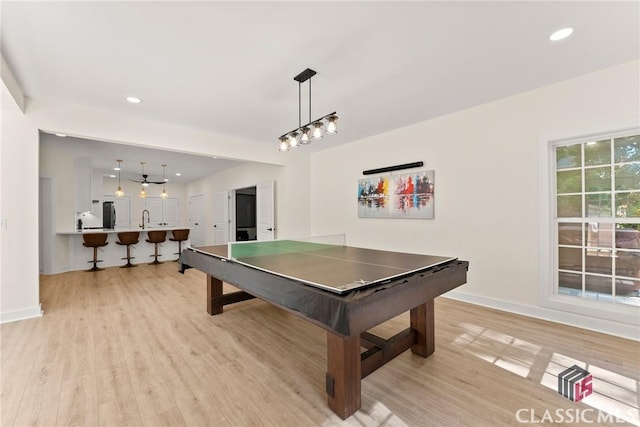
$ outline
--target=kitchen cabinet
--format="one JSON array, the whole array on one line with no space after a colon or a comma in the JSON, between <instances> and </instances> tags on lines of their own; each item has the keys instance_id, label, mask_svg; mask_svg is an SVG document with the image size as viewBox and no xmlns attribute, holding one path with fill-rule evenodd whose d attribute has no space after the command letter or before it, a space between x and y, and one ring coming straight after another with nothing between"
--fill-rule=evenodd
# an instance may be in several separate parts
<instances>
[{"instance_id":1,"label":"kitchen cabinet","mask_svg":"<svg viewBox=\"0 0 640 427\"><path fill-rule=\"evenodd\" d=\"M147 197L144 203L145 209L149 210L149 223L145 224L145 228L171 227L175 227L179 225L180 217L180 204L178 198L170 198L164 199L157 197Z\"/></svg>"}]
</instances>

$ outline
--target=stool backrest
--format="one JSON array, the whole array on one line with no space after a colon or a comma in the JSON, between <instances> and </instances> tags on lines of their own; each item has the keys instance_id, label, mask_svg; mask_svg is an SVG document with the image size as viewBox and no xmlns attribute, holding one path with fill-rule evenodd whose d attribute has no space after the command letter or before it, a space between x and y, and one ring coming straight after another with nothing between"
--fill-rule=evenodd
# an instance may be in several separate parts
<instances>
[{"instance_id":1,"label":"stool backrest","mask_svg":"<svg viewBox=\"0 0 640 427\"><path fill-rule=\"evenodd\" d=\"M190 229L174 229L176 230L172 230L173 240L179 241L183 241L188 239Z\"/></svg>"},{"instance_id":2,"label":"stool backrest","mask_svg":"<svg viewBox=\"0 0 640 427\"><path fill-rule=\"evenodd\" d=\"M87 233L83 234L84 246L91 247L95 247L106 246L107 242L108 234L104 233Z\"/></svg>"},{"instance_id":3,"label":"stool backrest","mask_svg":"<svg viewBox=\"0 0 640 427\"><path fill-rule=\"evenodd\" d=\"M135 244L139 242L139 232L131 231L133 232L121 232L117 234L118 236L119 241L118 243L127 245L128 244Z\"/></svg>"},{"instance_id":4,"label":"stool backrest","mask_svg":"<svg viewBox=\"0 0 640 427\"><path fill-rule=\"evenodd\" d=\"M148 231L148 240L153 243L160 243L165 241L166 237L166 230L158 230L154 231Z\"/></svg>"}]
</instances>

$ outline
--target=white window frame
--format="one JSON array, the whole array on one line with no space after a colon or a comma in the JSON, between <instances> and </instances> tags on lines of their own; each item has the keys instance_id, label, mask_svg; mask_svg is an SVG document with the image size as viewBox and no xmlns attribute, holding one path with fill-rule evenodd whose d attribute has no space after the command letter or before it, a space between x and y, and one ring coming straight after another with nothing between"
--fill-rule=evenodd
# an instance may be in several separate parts
<instances>
[{"instance_id":1,"label":"white window frame","mask_svg":"<svg viewBox=\"0 0 640 427\"><path fill-rule=\"evenodd\" d=\"M542 137L539 146L539 272L539 304L543 307L581 315L634 325L638 325L640 318L640 307L624 304L607 302L561 294L557 293L556 265L558 245L557 235L555 231L556 199L555 195L556 179L555 147L559 145L567 145L631 135L640 133L640 127L628 127L609 132L591 133L576 137Z\"/></svg>"}]
</instances>

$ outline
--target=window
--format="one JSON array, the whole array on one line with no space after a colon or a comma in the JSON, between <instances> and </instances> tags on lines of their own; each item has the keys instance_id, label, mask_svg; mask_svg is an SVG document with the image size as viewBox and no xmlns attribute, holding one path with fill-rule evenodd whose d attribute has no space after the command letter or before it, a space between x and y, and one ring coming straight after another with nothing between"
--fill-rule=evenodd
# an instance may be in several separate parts
<instances>
[{"instance_id":1,"label":"window","mask_svg":"<svg viewBox=\"0 0 640 427\"><path fill-rule=\"evenodd\" d=\"M555 252L553 270L555 294L607 303L640 306L640 133L634 132L581 140L553 142L552 147L552 179L554 189L553 202L553 229Z\"/></svg>"}]
</instances>

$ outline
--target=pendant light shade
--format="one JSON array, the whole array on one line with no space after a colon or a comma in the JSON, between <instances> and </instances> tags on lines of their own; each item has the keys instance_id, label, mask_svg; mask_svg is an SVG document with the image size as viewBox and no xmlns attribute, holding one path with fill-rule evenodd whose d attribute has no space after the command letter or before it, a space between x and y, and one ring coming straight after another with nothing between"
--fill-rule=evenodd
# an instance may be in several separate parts
<instances>
[{"instance_id":1,"label":"pendant light shade","mask_svg":"<svg viewBox=\"0 0 640 427\"><path fill-rule=\"evenodd\" d=\"M118 186L116 191L115 194L116 197L123 197L125 194L123 190L122 190L120 178L121 164L122 160L118 160L120 159L117 160L118 164L117 168L115 168L118 172Z\"/></svg>"},{"instance_id":2,"label":"pendant light shade","mask_svg":"<svg viewBox=\"0 0 640 427\"><path fill-rule=\"evenodd\" d=\"M164 164L162 165L163 169L163 190L160 196L163 199L167 199L168 197L168 193L166 192L165 185L164 183L168 181L167 180L165 176L166 166L168 165Z\"/></svg>"}]
</instances>

